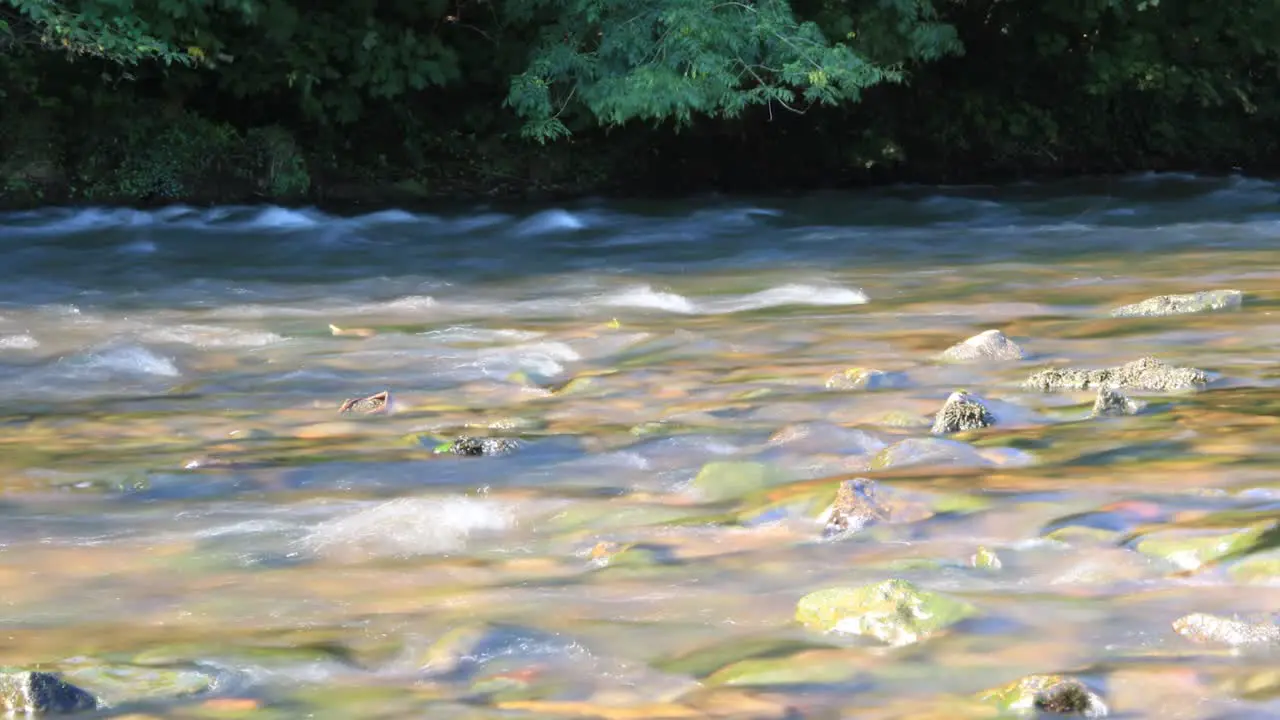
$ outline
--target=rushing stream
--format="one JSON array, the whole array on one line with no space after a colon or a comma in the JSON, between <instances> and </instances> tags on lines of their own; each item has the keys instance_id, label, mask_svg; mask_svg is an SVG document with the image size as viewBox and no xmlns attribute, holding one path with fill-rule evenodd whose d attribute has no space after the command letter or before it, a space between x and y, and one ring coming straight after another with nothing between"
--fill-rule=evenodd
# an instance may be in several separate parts
<instances>
[{"instance_id":1,"label":"rushing stream","mask_svg":"<svg viewBox=\"0 0 1280 720\"><path fill-rule=\"evenodd\" d=\"M1009 709L996 691L1035 674L1080 681L1112 717L1260 719L1280 716L1280 635L1271 618L1280 596L1280 185L1247 179L1140 178L1047 186L926 188L800 197L382 212L348 218L281 208L126 210L62 209L0 216L0 665L56 672L110 706L97 713L135 718L983 718ZM1096 390L1042 392L1023 383L1043 368L1108 369L1146 357L1206 371L1204 385L1169 392L1125 390L1141 411L1090 418ZM886 612L856 608L834 633L796 613L813 592L886 583L911 597ZM1239 307L1157 317L1113 317L1110 310L1155 296L1221 289L1243 291ZM929 427L951 392L964 388L989 406L994 426L942 435ZM823 530L838 487L857 477L885 511L836 533ZM985 330L999 330L1024 356L945 362L939 353ZM1249 638L1201 637L1176 621L1202 612L1253 630ZM516 438L514 451L470 457L446 451L457 436ZM382 413L338 412L343 401L389 391Z\"/></svg>"}]
</instances>

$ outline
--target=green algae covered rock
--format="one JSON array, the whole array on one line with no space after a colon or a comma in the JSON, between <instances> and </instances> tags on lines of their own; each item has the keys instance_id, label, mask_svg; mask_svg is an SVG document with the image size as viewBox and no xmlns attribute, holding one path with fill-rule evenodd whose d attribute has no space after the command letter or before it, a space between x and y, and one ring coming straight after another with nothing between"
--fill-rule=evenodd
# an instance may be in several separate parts
<instances>
[{"instance_id":1,"label":"green algae covered rock","mask_svg":"<svg viewBox=\"0 0 1280 720\"><path fill-rule=\"evenodd\" d=\"M1261 549L1274 537L1278 525L1277 521L1263 521L1241 529L1225 533L1220 530L1171 528L1164 531L1157 531L1137 541L1133 546L1141 553L1166 560L1184 570L1196 570L1206 565L1233 558L1244 556Z\"/></svg>"},{"instance_id":2,"label":"green algae covered rock","mask_svg":"<svg viewBox=\"0 0 1280 720\"><path fill-rule=\"evenodd\" d=\"M798 603L795 615L796 620L808 627L825 632L846 633L873 637L893 646L902 646L918 642L978 613L977 609L969 603L941 594L922 590L906 580L891 579L880 583L857 588L838 587L818 591L805 596Z\"/></svg>"},{"instance_id":3,"label":"green algae covered rock","mask_svg":"<svg viewBox=\"0 0 1280 720\"><path fill-rule=\"evenodd\" d=\"M788 655L745 659L727 665L708 676L703 682L708 686L766 687L772 686L833 684L848 682L863 674L863 670L849 660L847 651L818 651L808 650Z\"/></svg>"},{"instance_id":4,"label":"green algae covered rock","mask_svg":"<svg viewBox=\"0 0 1280 720\"><path fill-rule=\"evenodd\" d=\"M1156 296L1139 302L1115 308L1110 313L1112 317L1159 317L1172 315L1198 313L1232 309L1239 309L1243 303L1243 291L1229 289L1221 289L1184 294Z\"/></svg>"},{"instance_id":5,"label":"green algae covered rock","mask_svg":"<svg viewBox=\"0 0 1280 720\"><path fill-rule=\"evenodd\" d=\"M750 461L713 461L704 465L692 482L691 488L701 499L711 502L715 502L742 497L771 486L783 483L790 479L790 474L778 467L770 464Z\"/></svg>"},{"instance_id":6,"label":"green algae covered rock","mask_svg":"<svg viewBox=\"0 0 1280 720\"><path fill-rule=\"evenodd\" d=\"M1003 713L1026 716L1038 716L1042 714L1096 718L1106 717L1109 712L1103 700L1077 679L1052 674L1028 676L1001 688L979 693L978 699L997 708Z\"/></svg>"}]
</instances>

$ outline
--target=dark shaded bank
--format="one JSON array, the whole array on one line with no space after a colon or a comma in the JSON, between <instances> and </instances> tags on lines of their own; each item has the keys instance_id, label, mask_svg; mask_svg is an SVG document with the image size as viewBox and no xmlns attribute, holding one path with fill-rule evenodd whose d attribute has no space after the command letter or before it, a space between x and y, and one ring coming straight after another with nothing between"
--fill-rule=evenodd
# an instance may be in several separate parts
<instances>
[{"instance_id":1,"label":"dark shaded bank","mask_svg":"<svg viewBox=\"0 0 1280 720\"><path fill-rule=\"evenodd\" d=\"M910 149L890 143L897 156L877 162L870 157L887 151L858 134L840 131L846 118L785 115L734 122L704 121L682 132L645 128L589 132L542 146L513 136L467 137L436 145L431 153L396 152L395 133L377 133L365 144L357 132L344 152L278 126L242 128L185 111L167 115L141 109L86 126L50 113L25 123L6 120L0 167L0 208L10 210L64 204L121 205L140 207L272 202L289 205L314 205L333 210L427 206L458 201L499 200L563 200L581 197L673 197L711 192L776 194L901 184L980 184L1147 172L1185 172L1214 175L1242 173L1258 177L1280 176L1280 156L1258 157L1251 154L1088 153L1083 149L1060 155L1037 153L994 155L981 148L961 152L939 147L928 137L913 137ZM148 118L143 129L131 127L139 116Z\"/></svg>"},{"instance_id":2,"label":"dark shaded bank","mask_svg":"<svg viewBox=\"0 0 1280 720\"><path fill-rule=\"evenodd\" d=\"M672 195L711 191L776 193L908 182L957 184L1152 171L1280 175L1280 6L1258 0L1210 6L1188 0L870 2L724 3L706 14L685 0L655 2L641 19L628 3L540 2L298 5L241 0L217 11L196 0L134 5L129 25L100 24L106 5L84 0L78 14L52 16L48 0L0 0L0 206L259 202L379 206L462 199ZM742 33L768 35L755 46L761 57L742 56ZM769 55L798 42L816 50L804 56Z\"/></svg>"}]
</instances>

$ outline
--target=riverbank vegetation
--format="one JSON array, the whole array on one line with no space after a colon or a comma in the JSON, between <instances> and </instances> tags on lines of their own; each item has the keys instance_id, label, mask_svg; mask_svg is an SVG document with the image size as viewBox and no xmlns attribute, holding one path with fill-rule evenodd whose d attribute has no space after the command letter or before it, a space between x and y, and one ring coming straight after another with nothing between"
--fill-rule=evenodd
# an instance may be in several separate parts
<instances>
[{"instance_id":1,"label":"riverbank vegetation","mask_svg":"<svg viewBox=\"0 0 1280 720\"><path fill-rule=\"evenodd\" d=\"M786 190L890 181L961 182L1028 176L1169 169L1270 172L1280 154L1280 5L1253 0L1208 4L1184 0L650 0L312 0L0 0L0 204L10 207L56 203L236 202L408 203L447 198L710 190Z\"/></svg>"}]
</instances>

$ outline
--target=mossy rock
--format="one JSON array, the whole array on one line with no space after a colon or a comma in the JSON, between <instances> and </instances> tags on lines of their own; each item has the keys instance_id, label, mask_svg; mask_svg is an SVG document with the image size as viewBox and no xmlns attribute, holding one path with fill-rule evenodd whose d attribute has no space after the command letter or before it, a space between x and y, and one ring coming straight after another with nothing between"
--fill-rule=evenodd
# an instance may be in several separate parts
<instances>
[{"instance_id":1,"label":"mossy rock","mask_svg":"<svg viewBox=\"0 0 1280 720\"><path fill-rule=\"evenodd\" d=\"M978 611L972 604L941 594L923 590L906 580L892 579L880 583L856 588L838 587L818 591L805 596L798 603L794 618L808 627L825 632L847 633L872 637L893 646L901 646L919 642L964 620L977 615Z\"/></svg>"},{"instance_id":2,"label":"mossy rock","mask_svg":"<svg viewBox=\"0 0 1280 720\"><path fill-rule=\"evenodd\" d=\"M786 482L791 479L790 473L772 464L750 461L714 461L704 465L692 482L690 487L701 499L711 502L717 502L742 497L763 489Z\"/></svg>"},{"instance_id":3,"label":"mossy rock","mask_svg":"<svg viewBox=\"0 0 1280 720\"><path fill-rule=\"evenodd\" d=\"M698 678L704 678L724 668L744 661L786 658L805 651L835 649L835 645L788 637L766 636L753 635L714 643L651 662L654 668L666 673L691 675Z\"/></svg>"},{"instance_id":4,"label":"mossy rock","mask_svg":"<svg viewBox=\"0 0 1280 720\"><path fill-rule=\"evenodd\" d=\"M784 656L744 659L725 666L708 676L703 682L707 687L724 686L741 686L764 687L794 685L815 685L845 683L855 679L862 674L862 670L852 663L845 651L823 651L805 650L794 654Z\"/></svg>"},{"instance_id":5,"label":"mossy rock","mask_svg":"<svg viewBox=\"0 0 1280 720\"><path fill-rule=\"evenodd\" d=\"M1164 559L1185 570L1194 570L1227 558L1246 555L1255 550L1266 549L1277 541L1280 527L1275 521L1261 522L1230 533L1198 533L1188 537L1181 528L1176 528L1141 538L1134 543L1135 549L1147 555Z\"/></svg>"},{"instance_id":6,"label":"mossy rock","mask_svg":"<svg viewBox=\"0 0 1280 720\"><path fill-rule=\"evenodd\" d=\"M980 693L976 696L980 701L993 706L1003 713L1021 716L1039 716L1043 714L1097 718L1107 716L1109 711L1102 699L1079 680L1059 675L1030 675L1001 688Z\"/></svg>"}]
</instances>

